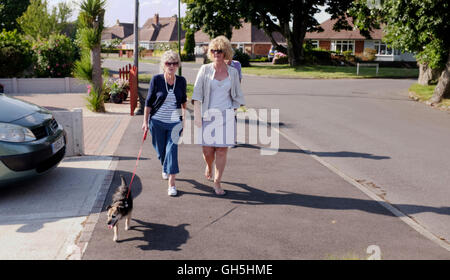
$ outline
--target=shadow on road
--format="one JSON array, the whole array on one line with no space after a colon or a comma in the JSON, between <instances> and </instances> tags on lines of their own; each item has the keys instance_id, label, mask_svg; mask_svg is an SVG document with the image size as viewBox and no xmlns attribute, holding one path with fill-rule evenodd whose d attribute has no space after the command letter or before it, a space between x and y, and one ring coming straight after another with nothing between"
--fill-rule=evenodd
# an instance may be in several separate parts
<instances>
[{"instance_id":1,"label":"shadow on road","mask_svg":"<svg viewBox=\"0 0 450 280\"><path fill-rule=\"evenodd\" d=\"M340 157L344 158L346 157L359 158L363 158L377 160L387 159L391 159L391 157L387 156L379 156L367 153L362 153L345 151L331 152L318 152L306 150L296 149L278 149L277 151L279 152L294 153L311 154L316 155L320 157ZM255 145L247 144L239 144L235 147L242 148L257 149L261 149L261 147Z\"/></svg>"},{"instance_id":2,"label":"shadow on road","mask_svg":"<svg viewBox=\"0 0 450 280\"><path fill-rule=\"evenodd\" d=\"M279 190L275 193L268 192L255 188L243 183L225 182L221 183L232 185L240 188L244 191L237 191L227 190L227 194L220 198L231 200L232 203L250 205L287 205L320 209L345 210L357 210L380 215L394 216L391 212L381 206L378 202L372 200L338 197L329 197L296 193ZM392 204L392 206L410 214L429 212L444 215L450 215L450 207L435 207L415 205L405 204ZM195 180L187 179L176 179L179 181L189 182L193 187L206 193L183 192L184 195L215 196L212 187L201 183Z\"/></svg>"},{"instance_id":3,"label":"shadow on road","mask_svg":"<svg viewBox=\"0 0 450 280\"><path fill-rule=\"evenodd\" d=\"M143 241L148 243L146 245L142 245L136 246L142 250L176 251L181 251L180 246L186 243L189 238L189 232L184 228L190 224L181 224L177 226L170 226L162 224L150 223L142 221L137 219L132 220L140 225L130 227L130 231L131 230L142 232L143 236L126 239L118 241L119 243L133 241Z\"/></svg>"}]
</instances>

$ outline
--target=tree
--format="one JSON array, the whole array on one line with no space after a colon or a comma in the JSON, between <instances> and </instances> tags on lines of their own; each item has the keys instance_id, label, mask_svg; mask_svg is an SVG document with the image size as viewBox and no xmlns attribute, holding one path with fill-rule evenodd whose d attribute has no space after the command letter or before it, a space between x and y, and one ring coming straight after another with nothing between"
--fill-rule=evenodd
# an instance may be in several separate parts
<instances>
[{"instance_id":1,"label":"tree","mask_svg":"<svg viewBox=\"0 0 450 280\"><path fill-rule=\"evenodd\" d=\"M48 4L47 0L31 0L30 4L22 16L17 19L19 25L24 34L36 40L40 39L48 39L51 34L58 34L62 32L67 25L70 17L72 13L72 9L65 3L59 3L57 7L54 7L51 13L48 10Z\"/></svg>"},{"instance_id":2,"label":"tree","mask_svg":"<svg viewBox=\"0 0 450 280\"><path fill-rule=\"evenodd\" d=\"M102 101L102 91L103 85L101 63L101 35L104 28L104 19L106 0L84 0L80 6L80 12L78 18L78 20L80 27L78 35L82 46L85 52L82 56L82 62L85 62L87 57L86 51L89 51L90 61L90 67L86 67L86 64L84 63L84 68L91 68L87 70L91 74L92 88L92 94L97 103L94 107L95 111L101 112L105 111L104 105ZM78 62L76 68L82 68Z\"/></svg>"},{"instance_id":3,"label":"tree","mask_svg":"<svg viewBox=\"0 0 450 280\"><path fill-rule=\"evenodd\" d=\"M241 28L240 17L240 12L235 0L224 0L220 1L212 0L183 0L181 1L187 4L187 11L183 23L185 30L195 30L193 31L201 30L210 36L210 38L214 38L220 35L224 35L231 40L232 34L232 27Z\"/></svg>"},{"instance_id":4,"label":"tree","mask_svg":"<svg viewBox=\"0 0 450 280\"><path fill-rule=\"evenodd\" d=\"M227 0L223 1L213 0L184 0L187 5L186 23L191 25L197 30L201 29L211 36L224 35L231 38L232 27L237 28L241 26L241 20L249 22L262 29L270 39L272 43L278 50L288 54L290 66L296 66L305 62L303 47L303 42L307 31L323 31L314 16L320 11L319 7L327 5L326 11L332 15L332 19L338 19L335 25L336 29L351 29L346 20L346 11L351 7L353 0L282 0L276 1L270 0ZM285 38L287 43L287 47L278 44L274 38L275 31L281 33Z\"/></svg>"},{"instance_id":5,"label":"tree","mask_svg":"<svg viewBox=\"0 0 450 280\"><path fill-rule=\"evenodd\" d=\"M393 47L405 51L416 53L416 58L421 65L421 74L426 72L422 68L430 68L431 71L437 71L439 77L438 84L430 101L432 103L439 103L443 96L450 97L450 35L450 23L448 19L450 18L450 5L448 1L444 0L384 0L379 6L371 7L367 6L367 1L357 1L350 13L355 15L355 25L362 29L368 30L382 23L385 34L384 40ZM419 76L419 80L423 77Z\"/></svg>"},{"instance_id":6,"label":"tree","mask_svg":"<svg viewBox=\"0 0 450 280\"><path fill-rule=\"evenodd\" d=\"M195 42L194 31L193 31L189 29L189 30L186 31L184 49L184 53L185 51L186 55L190 56L194 55L195 46Z\"/></svg>"},{"instance_id":7,"label":"tree","mask_svg":"<svg viewBox=\"0 0 450 280\"><path fill-rule=\"evenodd\" d=\"M17 23L16 19L22 15L27 8L30 3L30 0L0 0L0 31L4 29L11 31L19 27Z\"/></svg>"}]
</instances>

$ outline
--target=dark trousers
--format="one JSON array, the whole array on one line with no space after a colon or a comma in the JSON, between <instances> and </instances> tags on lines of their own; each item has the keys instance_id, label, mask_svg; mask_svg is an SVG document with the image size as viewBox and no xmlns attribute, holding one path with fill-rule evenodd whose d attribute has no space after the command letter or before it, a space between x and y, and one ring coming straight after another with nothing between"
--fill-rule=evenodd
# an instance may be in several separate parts
<instances>
[{"instance_id":1,"label":"dark trousers","mask_svg":"<svg viewBox=\"0 0 450 280\"><path fill-rule=\"evenodd\" d=\"M178 140L180 136L182 128L182 124L181 121L176 123L166 123L158 120L152 119L149 122L149 129L152 136L152 144L156 151L159 159L163 168L163 172L170 174L175 174L179 173L178 158Z\"/></svg>"}]
</instances>

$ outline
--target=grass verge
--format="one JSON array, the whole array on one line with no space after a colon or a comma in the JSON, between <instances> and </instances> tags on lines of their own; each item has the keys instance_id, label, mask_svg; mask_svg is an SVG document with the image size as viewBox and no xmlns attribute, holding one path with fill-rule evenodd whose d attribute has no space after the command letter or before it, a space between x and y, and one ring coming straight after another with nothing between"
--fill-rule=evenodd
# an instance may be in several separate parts
<instances>
[{"instance_id":1,"label":"grass verge","mask_svg":"<svg viewBox=\"0 0 450 280\"><path fill-rule=\"evenodd\" d=\"M409 94L411 98L417 101L424 102L426 103L432 96L436 85L431 85L425 86L414 83L409 89ZM448 98L444 98L441 102L436 105L437 108L442 109L450 110L450 99Z\"/></svg>"},{"instance_id":2,"label":"grass verge","mask_svg":"<svg viewBox=\"0 0 450 280\"><path fill-rule=\"evenodd\" d=\"M252 64L252 67L247 67L242 69L244 74L250 74L260 76L271 76L282 77L303 78L329 79L350 78L417 78L420 70L413 68L402 68L380 67L378 76L377 76L375 67L360 67L360 75L356 75L356 66L329 66L319 65L291 67L288 65L276 65L268 64L260 65Z\"/></svg>"}]
</instances>

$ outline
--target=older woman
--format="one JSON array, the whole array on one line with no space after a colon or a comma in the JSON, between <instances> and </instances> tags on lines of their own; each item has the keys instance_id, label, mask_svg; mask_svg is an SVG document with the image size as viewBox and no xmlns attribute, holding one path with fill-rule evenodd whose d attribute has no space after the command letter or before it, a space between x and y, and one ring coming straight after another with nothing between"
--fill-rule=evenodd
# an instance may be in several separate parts
<instances>
[{"instance_id":1,"label":"older woman","mask_svg":"<svg viewBox=\"0 0 450 280\"><path fill-rule=\"evenodd\" d=\"M154 75L151 81L144 112L144 120L141 128L145 131L149 129L152 136L152 143L157 153L158 158L162 165L162 178L168 180L168 195L172 196L176 196L177 192L175 184L176 174L179 173L178 158L178 139L172 139L172 135L180 135L182 127L182 123L187 100L186 91L186 81L184 77L175 75L181 61L178 53L171 51L166 51L161 58L161 68L164 74Z\"/></svg>"},{"instance_id":2,"label":"older woman","mask_svg":"<svg viewBox=\"0 0 450 280\"><path fill-rule=\"evenodd\" d=\"M194 103L194 122L197 127L202 128L201 140L203 155L206 165L205 172L205 176L208 180L212 180L212 168L215 160L214 192L218 195L224 195L225 191L222 189L221 182L227 159L228 148L234 146L236 137L235 116L234 110L244 104L244 98L240 85L240 81L238 71L234 68L227 65L227 61L231 60L233 55L233 51L229 40L223 36L219 36L211 41L208 48L208 56L212 63L202 66L199 71L195 82L192 100Z\"/></svg>"}]
</instances>

